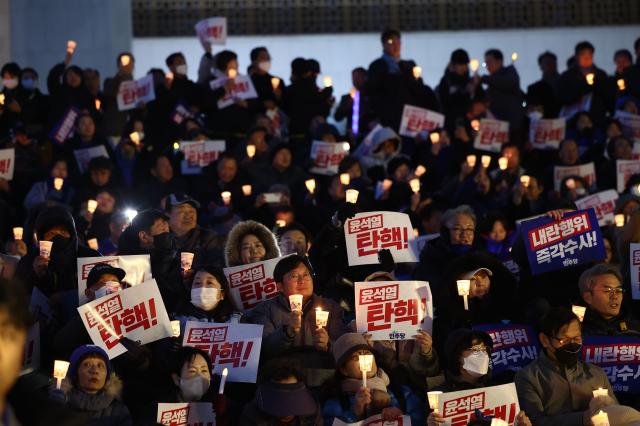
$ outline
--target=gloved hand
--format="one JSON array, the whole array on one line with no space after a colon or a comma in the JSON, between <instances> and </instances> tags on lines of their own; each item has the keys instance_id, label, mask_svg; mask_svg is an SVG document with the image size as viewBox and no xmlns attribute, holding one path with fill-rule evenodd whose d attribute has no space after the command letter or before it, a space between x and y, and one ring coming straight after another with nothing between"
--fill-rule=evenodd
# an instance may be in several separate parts
<instances>
[{"instance_id":1,"label":"gloved hand","mask_svg":"<svg viewBox=\"0 0 640 426\"><path fill-rule=\"evenodd\" d=\"M352 218L360 211L355 204L351 203L345 203L336 211L337 220L338 219L342 225L347 221L345 220Z\"/></svg>"},{"instance_id":2,"label":"gloved hand","mask_svg":"<svg viewBox=\"0 0 640 426\"><path fill-rule=\"evenodd\" d=\"M382 249L378 251L378 260L381 266L380 270L387 272L393 272L395 268L395 262L391 253L389 249Z\"/></svg>"}]
</instances>

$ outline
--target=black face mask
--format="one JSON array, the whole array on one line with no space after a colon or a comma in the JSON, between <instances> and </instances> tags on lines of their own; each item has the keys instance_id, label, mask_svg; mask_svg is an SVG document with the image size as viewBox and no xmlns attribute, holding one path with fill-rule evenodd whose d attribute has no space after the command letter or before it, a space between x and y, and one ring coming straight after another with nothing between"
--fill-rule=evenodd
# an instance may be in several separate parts
<instances>
[{"instance_id":1,"label":"black face mask","mask_svg":"<svg viewBox=\"0 0 640 426\"><path fill-rule=\"evenodd\" d=\"M154 247L159 250L170 250L172 247L172 237L170 233L169 232L165 232L165 233L158 234L153 237L154 243Z\"/></svg>"},{"instance_id":2,"label":"black face mask","mask_svg":"<svg viewBox=\"0 0 640 426\"><path fill-rule=\"evenodd\" d=\"M582 344L574 343L569 343L555 349L555 356L560 364L570 368L576 365L579 357L582 346Z\"/></svg>"}]
</instances>

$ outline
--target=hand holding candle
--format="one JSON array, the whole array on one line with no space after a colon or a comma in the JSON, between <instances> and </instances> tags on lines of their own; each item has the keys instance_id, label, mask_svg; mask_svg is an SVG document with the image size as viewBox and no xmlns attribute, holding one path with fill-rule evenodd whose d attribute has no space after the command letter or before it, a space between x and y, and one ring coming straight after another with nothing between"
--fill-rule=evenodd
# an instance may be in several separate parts
<instances>
[{"instance_id":1,"label":"hand holding candle","mask_svg":"<svg viewBox=\"0 0 640 426\"><path fill-rule=\"evenodd\" d=\"M309 193L313 194L315 190L316 186L316 184L315 179L309 179L305 181L305 185L309 192Z\"/></svg>"},{"instance_id":2,"label":"hand holding candle","mask_svg":"<svg viewBox=\"0 0 640 426\"><path fill-rule=\"evenodd\" d=\"M87 239L87 243L88 247L94 250L98 250L99 248L98 238L92 238L88 240Z\"/></svg>"},{"instance_id":3,"label":"hand holding candle","mask_svg":"<svg viewBox=\"0 0 640 426\"><path fill-rule=\"evenodd\" d=\"M348 189L346 192L346 201L347 203L356 204L358 199L359 193L360 192L354 189Z\"/></svg>"},{"instance_id":4,"label":"hand holding candle","mask_svg":"<svg viewBox=\"0 0 640 426\"><path fill-rule=\"evenodd\" d=\"M280 83L280 79L277 77L272 77L271 80L272 88L274 91L279 87Z\"/></svg>"},{"instance_id":5,"label":"hand holding candle","mask_svg":"<svg viewBox=\"0 0 640 426\"><path fill-rule=\"evenodd\" d=\"M222 372L221 379L220 383L219 388L218 394L222 395L224 393L224 389L226 382L228 374L228 368L224 368Z\"/></svg>"},{"instance_id":6,"label":"hand holding candle","mask_svg":"<svg viewBox=\"0 0 640 426\"><path fill-rule=\"evenodd\" d=\"M229 191L224 191L221 193L221 197L225 206L226 206L230 205L231 199L231 192Z\"/></svg>"},{"instance_id":7,"label":"hand holding candle","mask_svg":"<svg viewBox=\"0 0 640 426\"><path fill-rule=\"evenodd\" d=\"M529 186L530 182L530 176L526 175L522 175L520 178L520 181L525 188L526 188Z\"/></svg>"},{"instance_id":8,"label":"hand holding candle","mask_svg":"<svg viewBox=\"0 0 640 426\"><path fill-rule=\"evenodd\" d=\"M475 119L471 121L471 126L474 131L478 132L480 129L480 121L476 119Z\"/></svg>"},{"instance_id":9,"label":"hand holding candle","mask_svg":"<svg viewBox=\"0 0 640 426\"><path fill-rule=\"evenodd\" d=\"M422 72L422 68L418 66L414 66L412 70L413 75L415 79L419 79L421 76Z\"/></svg>"},{"instance_id":10,"label":"hand holding candle","mask_svg":"<svg viewBox=\"0 0 640 426\"><path fill-rule=\"evenodd\" d=\"M464 301L464 306L465 310L469 310L468 305L468 298L470 290L470 280L457 280L457 284L458 292L459 296L462 296Z\"/></svg>"},{"instance_id":11,"label":"hand holding candle","mask_svg":"<svg viewBox=\"0 0 640 426\"><path fill-rule=\"evenodd\" d=\"M367 388L367 373L372 371L373 366L373 362L374 356L371 354L363 354L359 356L359 366L362 373L363 383L363 387Z\"/></svg>"},{"instance_id":12,"label":"hand holding candle","mask_svg":"<svg viewBox=\"0 0 640 426\"><path fill-rule=\"evenodd\" d=\"M172 333L172 337L174 337L176 338L180 336L181 332L180 321L178 320L172 320L171 323Z\"/></svg>"},{"instance_id":13,"label":"hand holding candle","mask_svg":"<svg viewBox=\"0 0 640 426\"><path fill-rule=\"evenodd\" d=\"M39 253L41 257L48 259L50 255L53 242L49 241L46 241L42 240L44 241L39 241Z\"/></svg>"},{"instance_id":14,"label":"hand holding candle","mask_svg":"<svg viewBox=\"0 0 640 426\"><path fill-rule=\"evenodd\" d=\"M17 241L18 240L22 240L23 236L23 228L21 227L14 227L13 230L14 239Z\"/></svg>"},{"instance_id":15,"label":"hand holding candle","mask_svg":"<svg viewBox=\"0 0 640 426\"><path fill-rule=\"evenodd\" d=\"M64 180L65 179L57 177L59 178L54 178L54 189L58 191L59 191L62 189L64 182Z\"/></svg>"},{"instance_id":16,"label":"hand holding candle","mask_svg":"<svg viewBox=\"0 0 640 426\"><path fill-rule=\"evenodd\" d=\"M572 305L572 311L576 316L579 320L581 323L584 319L584 318L586 311L586 307L582 306L574 305Z\"/></svg>"},{"instance_id":17,"label":"hand holding candle","mask_svg":"<svg viewBox=\"0 0 640 426\"><path fill-rule=\"evenodd\" d=\"M430 409L431 409L436 413L438 413L438 409L439 403L440 398L443 393L442 391L429 391L428 393L427 391L428 400Z\"/></svg>"},{"instance_id":18,"label":"hand holding candle","mask_svg":"<svg viewBox=\"0 0 640 426\"><path fill-rule=\"evenodd\" d=\"M491 160L491 156L487 155L482 155L481 160L481 164L484 169L486 169L490 166Z\"/></svg>"},{"instance_id":19,"label":"hand holding candle","mask_svg":"<svg viewBox=\"0 0 640 426\"><path fill-rule=\"evenodd\" d=\"M340 181L342 185L347 186L350 184L350 177L349 173L344 173L340 174Z\"/></svg>"},{"instance_id":20,"label":"hand holding candle","mask_svg":"<svg viewBox=\"0 0 640 426\"><path fill-rule=\"evenodd\" d=\"M256 152L256 148L255 145L251 144L250 144L246 146L246 151L247 155L250 159L254 157Z\"/></svg>"},{"instance_id":21,"label":"hand holding candle","mask_svg":"<svg viewBox=\"0 0 640 426\"><path fill-rule=\"evenodd\" d=\"M625 223L625 215L623 214L616 214L614 217L615 226L618 227L623 227Z\"/></svg>"},{"instance_id":22,"label":"hand holding candle","mask_svg":"<svg viewBox=\"0 0 640 426\"><path fill-rule=\"evenodd\" d=\"M436 131L437 132L434 132L430 133L430 140L432 144L438 144L440 140L440 133Z\"/></svg>"},{"instance_id":23,"label":"hand holding candle","mask_svg":"<svg viewBox=\"0 0 640 426\"><path fill-rule=\"evenodd\" d=\"M95 200L91 199L87 201L87 211L92 214L95 212L98 206L98 202Z\"/></svg>"},{"instance_id":24,"label":"hand holding candle","mask_svg":"<svg viewBox=\"0 0 640 426\"><path fill-rule=\"evenodd\" d=\"M470 63L470 68L472 72L472 73L476 73L478 71L479 67L479 60L477 59L471 59L469 65Z\"/></svg>"},{"instance_id":25,"label":"hand holding candle","mask_svg":"<svg viewBox=\"0 0 640 426\"><path fill-rule=\"evenodd\" d=\"M67 43L67 51L69 54L73 54L77 45L77 43L73 40L68 40Z\"/></svg>"},{"instance_id":26,"label":"hand holding candle","mask_svg":"<svg viewBox=\"0 0 640 426\"><path fill-rule=\"evenodd\" d=\"M332 85L332 77L328 75L325 75L323 79L323 83L325 87L331 87Z\"/></svg>"},{"instance_id":27,"label":"hand holding candle","mask_svg":"<svg viewBox=\"0 0 640 426\"><path fill-rule=\"evenodd\" d=\"M319 328L325 327L327 326L329 313L328 311L324 311L320 308L322 307L317 307L315 312L316 314L316 327Z\"/></svg>"},{"instance_id":28,"label":"hand holding candle","mask_svg":"<svg viewBox=\"0 0 640 426\"><path fill-rule=\"evenodd\" d=\"M409 183L413 193L418 193L420 190L420 180L417 178L413 178L415 179L411 179Z\"/></svg>"},{"instance_id":29,"label":"hand holding candle","mask_svg":"<svg viewBox=\"0 0 640 426\"><path fill-rule=\"evenodd\" d=\"M600 410L597 414L591 417L591 420L593 424L593 426L610 426L608 415L604 411Z\"/></svg>"},{"instance_id":30,"label":"hand holding candle","mask_svg":"<svg viewBox=\"0 0 640 426\"><path fill-rule=\"evenodd\" d=\"M595 80L595 74L593 73L587 73L585 77L588 85L593 85Z\"/></svg>"},{"instance_id":31,"label":"hand holding candle","mask_svg":"<svg viewBox=\"0 0 640 426\"><path fill-rule=\"evenodd\" d=\"M502 170L506 170L508 166L508 159L505 157L501 157L498 159L499 169Z\"/></svg>"},{"instance_id":32,"label":"hand holding candle","mask_svg":"<svg viewBox=\"0 0 640 426\"><path fill-rule=\"evenodd\" d=\"M66 361L60 360L55 360L54 364L53 377L56 378L57 383L56 387L60 390L62 381L66 376L70 363Z\"/></svg>"},{"instance_id":33,"label":"hand holding candle","mask_svg":"<svg viewBox=\"0 0 640 426\"><path fill-rule=\"evenodd\" d=\"M190 252L181 252L180 258L181 260L181 267L183 271L187 271L191 270L192 265L195 254Z\"/></svg>"},{"instance_id":34,"label":"hand holding candle","mask_svg":"<svg viewBox=\"0 0 640 426\"><path fill-rule=\"evenodd\" d=\"M593 392L593 396L594 398L604 396L608 396L608 389L605 389L601 387L598 388L598 389L591 391Z\"/></svg>"},{"instance_id":35,"label":"hand holding candle","mask_svg":"<svg viewBox=\"0 0 640 426\"><path fill-rule=\"evenodd\" d=\"M250 185L244 185L243 184L242 189L244 196L250 196L252 192L252 186Z\"/></svg>"},{"instance_id":36,"label":"hand holding candle","mask_svg":"<svg viewBox=\"0 0 640 426\"><path fill-rule=\"evenodd\" d=\"M303 299L303 295L299 294L294 294L289 296L290 306L292 312L299 311L301 312L302 310Z\"/></svg>"},{"instance_id":37,"label":"hand holding candle","mask_svg":"<svg viewBox=\"0 0 640 426\"><path fill-rule=\"evenodd\" d=\"M414 173L414 174L416 177L420 177L426 172L426 168L422 165L418 165L415 170Z\"/></svg>"},{"instance_id":38,"label":"hand holding candle","mask_svg":"<svg viewBox=\"0 0 640 426\"><path fill-rule=\"evenodd\" d=\"M477 159L475 155L469 155L466 157L466 161L468 165L470 168L474 168L476 164Z\"/></svg>"}]
</instances>

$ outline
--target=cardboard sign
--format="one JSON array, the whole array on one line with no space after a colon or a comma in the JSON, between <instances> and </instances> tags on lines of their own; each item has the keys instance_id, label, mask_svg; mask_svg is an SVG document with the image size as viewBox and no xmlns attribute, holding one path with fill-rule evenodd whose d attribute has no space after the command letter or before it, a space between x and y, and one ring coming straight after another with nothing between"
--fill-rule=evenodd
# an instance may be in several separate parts
<instances>
[{"instance_id":1,"label":"cardboard sign","mask_svg":"<svg viewBox=\"0 0 640 426\"><path fill-rule=\"evenodd\" d=\"M356 158L361 158L370 155L374 147L373 144L373 138L376 133L384 127L379 124L377 124L365 137L352 153Z\"/></svg>"},{"instance_id":2,"label":"cardboard sign","mask_svg":"<svg viewBox=\"0 0 640 426\"><path fill-rule=\"evenodd\" d=\"M227 381L234 382L256 383L263 332L263 325L247 324L213 323L188 321L183 334L183 346L190 346L199 348L209 353L213 372L220 375L225 367L229 369Z\"/></svg>"},{"instance_id":3,"label":"cardboard sign","mask_svg":"<svg viewBox=\"0 0 640 426\"><path fill-rule=\"evenodd\" d=\"M632 293L632 299L636 300L640 300L640 243L630 243L630 277Z\"/></svg>"},{"instance_id":4,"label":"cardboard sign","mask_svg":"<svg viewBox=\"0 0 640 426\"><path fill-rule=\"evenodd\" d=\"M439 413L444 417L445 421L444 425L459 426L467 425L469 421L475 419L475 410L480 410L483 416L494 416L505 421L510 425L513 425L516 417L520 410L519 403L514 382L509 384L447 393L442 394L439 401Z\"/></svg>"},{"instance_id":5,"label":"cardboard sign","mask_svg":"<svg viewBox=\"0 0 640 426\"><path fill-rule=\"evenodd\" d=\"M404 105L399 134L403 136L414 137L422 131L429 131L443 127L445 118L443 114L429 110L410 105Z\"/></svg>"},{"instance_id":6,"label":"cardboard sign","mask_svg":"<svg viewBox=\"0 0 640 426\"><path fill-rule=\"evenodd\" d=\"M155 100L155 91L153 81L153 76L150 74L138 80L133 80L123 81L120 85L117 97L117 102L119 111L124 111L136 108L140 102L148 103Z\"/></svg>"},{"instance_id":7,"label":"cardboard sign","mask_svg":"<svg viewBox=\"0 0 640 426\"><path fill-rule=\"evenodd\" d=\"M163 338L172 336L172 330L169 318L158 288L156 281L152 279L143 283L100 298L85 304L77 308L84 325L94 344L106 351L110 360L127 351L120 342L121 338L126 337L141 344L146 344Z\"/></svg>"},{"instance_id":8,"label":"cardboard sign","mask_svg":"<svg viewBox=\"0 0 640 426\"><path fill-rule=\"evenodd\" d=\"M182 174L199 174L202 172L202 168L207 166L218 159L221 153L225 152L226 146L226 141L219 141L209 140L207 141L179 141L180 149L184 154L184 160L181 161L181 170Z\"/></svg>"},{"instance_id":9,"label":"cardboard sign","mask_svg":"<svg viewBox=\"0 0 640 426\"><path fill-rule=\"evenodd\" d=\"M82 175L87 171L89 163L93 158L103 157L110 158L108 153L104 145L100 145L92 147L81 149L74 150L73 153L79 170Z\"/></svg>"},{"instance_id":10,"label":"cardboard sign","mask_svg":"<svg viewBox=\"0 0 640 426\"><path fill-rule=\"evenodd\" d=\"M587 362L594 364L602 368L607 376L612 387L615 392L640 393L640 339L636 338L613 337L603 336L585 336L583 339L582 354L582 359Z\"/></svg>"},{"instance_id":11,"label":"cardboard sign","mask_svg":"<svg viewBox=\"0 0 640 426\"><path fill-rule=\"evenodd\" d=\"M545 150L558 149L560 142L565 138L566 121L563 117L556 119L544 119L532 120L530 124L529 139L534 148Z\"/></svg>"},{"instance_id":12,"label":"cardboard sign","mask_svg":"<svg viewBox=\"0 0 640 426\"><path fill-rule=\"evenodd\" d=\"M158 403L157 419L157 423L169 426L216 426L216 419L212 404L208 402L193 402L191 403Z\"/></svg>"},{"instance_id":13,"label":"cardboard sign","mask_svg":"<svg viewBox=\"0 0 640 426\"><path fill-rule=\"evenodd\" d=\"M622 110L617 110L615 113L615 118L621 123L624 136L631 140L633 142L640 141L640 115L633 114Z\"/></svg>"},{"instance_id":14,"label":"cardboard sign","mask_svg":"<svg viewBox=\"0 0 640 426\"><path fill-rule=\"evenodd\" d=\"M8 149L0 149L0 179L4 179L8 181L12 180L14 176L15 158L15 148L10 148Z\"/></svg>"},{"instance_id":15,"label":"cardboard sign","mask_svg":"<svg viewBox=\"0 0 640 426\"><path fill-rule=\"evenodd\" d=\"M479 131L476 134L474 141L474 148L480 150L499 153L500 152L504 143L508 142L509 138L509 122L492 119L481 119Z\"/></svg>"},{"instance_id":16,"label":"cardboard sign","mask_svg":"<svg viewBox=\"0 0 640 426\"><path fill-rule=\"evenodd\" d=\"M243 100L257 98L258 96L252 81L247 75L237 75L234 80L234 84L229 92L225 94L222 98L218 100L217 105L218 109L223 109L235 103L236 100L243 99ZM225 77L214 80L210 82L211 89L214 90L224 86L230 79Z\"/></svg>"},{"instance_id":17,"label":"cardboard sign","mask_svg":"<svg viewBox=\"0 0 640 426\"><path fill-rule=\"evenodd\" d=\"M619 193L624 192L627 183L631 177L635 174L640 174L640 160L616 160L616 168L617 182L616 188Z\"/></svg>"},{"instance_id":18,"label":"cardboard sign","mask_svg":"<svg viewBox=\"0 0 640 426\"><path fill-rule=\"evenodd\" d=\"M588 209L564 214L561 220L555 221L549 217L544 217L524 222L521 225L530 267L533 275L535 275L604 259L606 255L602 235L594 210Z\"/></svg>"},{"instance_id":19,"label":"cardboard sign","mask_svg":"<svg viewBox=\"0 0 640 426\"><path fill-rule=\"evenodd\" d=\"M411 426L411 420L410 416L404 415L400 417L393 421L383 421L381 415L376 415L365 419L365 420L353 423L346 423L338 418L334 418L332 426Z\"/></svg>"},{"instance_id":20,"label":"cardboard sign","mask_svg":"<svg viewBox=\"0 0 640 426\"><path fill-rule=\"evenodd\" d=\"M80 114L80 111L74 107L69 109L51 131L49 137L54 141L59 144L63 144L66 140L72 136L74 132L75 124L76 120Z\"/></svg>"},{"instance_id":21,"label":"cardboard sign","mask_svg":"<svg viewBox=\"0 0 640 426\"><path fill-rule=\"evenodd\" d=\"M313 161L313 165L310 169L310 173L332 176L338 173L338 167L340 163L349 152L349 144L345 142L339 142L335 143L320 141L313 141L310 154L310 157Z\"/></svg>"},{"instance_id":22,"label":"cardboard sign","mask_svg":"<svg viewBox=\"0 0 640 426\"><path fill-rule=\"evenodd\" d=\"M133 286L140 284L151 279L152 275L150 263L150 255L130 255L126 256L112 256L90 257L82 257L77 259L78 292L79 304L81 305L89 301L85 294L87 286L87 280L89 273L94 266L101 263L107 263L115 267L125 270L126 274L123 281Z\"/></svg>"},{"instance_id":23,"label":"cardboard sign","mask_svg":"<svg viewBox=\"0 0 640 426\"><path fill-rule=\"evenodd\" d=\"M560 111L559 116L566 119L569 119L579 112L590 111L591 107L592 99L592 93L584 96L579 100L575 103L563 106Z\"/></svg>"},{"instance_id":24,"label":"cardboard sign","mask_svg":"<svg viewBox=\"0 0 640 426\"><path fill-rule=\"evenodd\" d=\"M226 17L212 17L199 21L194 27L197 35L201 41L214 45L222 45L226 44L227 30L227 21Z\"/></svg>"},{"instance_id":25,"label":"cardboard sign","mask_svg":"<svg viewBox=\"0 0 640 426\"><path fill-rule=\"evenodd\" d=\"M563 179L569 176L579 176L585 180L589 188L595 186L596 182L596 177L594 163L590 162L582 165L572 166L554 166L554 190L559 192Z\"/></svg>"},{"instance_id":26,"label":"cardboard sign","mask_svg":"<svg viewBox=\"0 0 640 426\"><path fill-rule=\"evenodd\" d=\"M493 350L491 356L491 363L493 374L507 370L516 371L521 369L537 358L540 348L538 341L534 332L533 327L527 325L507 324L481 324L472 327L476 330L486 331L491 337L493 341Z\"/></svg>"},{"instance_id":27,"label":"cardboard sign","mask_svg":"<svg viewBox=\"0 0 640 426\"><path fill-rule=\"evenodd\" d=\"M418 259L415 254L409 247L409 242L414 239L413 230L409 216L403 213L377 211L373 212L359 213L345 222L344 227L349 266L375 264L379 263L378 258L378 251L382 249L390 249L396 263L405 262L417 262Z\"/></svg>"},{"instance_id":28,"label":"cardboard sign","mask_svg":"<svg viewBox=\"0 0 640 426\"><path fill-rule=\"evenodd\" d=\"M600 227L606 226L614 224L614 216L616 200L620 197L614 189L604 191L576 200L575 203L578 209L583 210L593 208L596 214Z\"/></svg>"},{"instance_id":29,"label":"cardboard sign","mask_svg":"<svg viewBox=\"0 0 640 426\"><path fill-rule=\"evenodd\" d=\"M250 264L224 268L223 271L229 283L230 289L231 297L235 307L245 312L249 311L263 301L277 296L278 292L276 284L273 278L273 270L282 257Z\"/></svg>"},{"instance_id":30,"label":"cardboard sign","mask_svg":"<svg viewBox=\"0 0 640 426\"><path fill-rule=\"evenodd\" d=\"M433 234L421 235L422 236L415 237L411 240L409 244L412 251L417 259L420 259L420 255L422 251L429 241L433 240L439 237L440 235L438 232Z\"/></svg>"},{"instance_id":31,"label":"cardboard sign","mask_svg":"<svg viewBox=\"0 0 640 426\"><path fill-rule=\"evenodd\" d=\"M419 329L431 333L433 320L433 303L429 283L422 281L377 281L373 282L355 282L356 306L356 322L358 333L366 332L372 335L372 340L407 340L412 339Z\"/></svg>"},{"instance_id":32,"label":"cardboard sign","mask_svg":"<svg viewBox=\"0 0 640 426\"><path fill-rule=\"evenodd\" d=\"M24 348L23 356L22 371L33 369L38 369L40 366L40 327L37 321L30 329L28 333Z\"/></svg>"}]
</instances>

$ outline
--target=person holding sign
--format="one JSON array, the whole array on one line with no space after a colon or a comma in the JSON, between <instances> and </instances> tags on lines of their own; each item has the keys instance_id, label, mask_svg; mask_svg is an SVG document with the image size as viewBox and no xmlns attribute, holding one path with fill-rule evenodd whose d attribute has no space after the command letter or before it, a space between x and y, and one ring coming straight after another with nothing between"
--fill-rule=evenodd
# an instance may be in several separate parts
<instances>
[{"instance_id":1,"label":"person holding sign","mask_svg":"<svg viewBox=\"0 0 640 426\"><path fill-rule=\"evenodd\" d=\"M120 136L123 129L128 121L129 111L119 111L118 107L117 98L122 82L133 80L133 76L135 67L135 57L129 52L123 52L118 55L116 62L118 70L114 77L109 77L104 80L103 91L104 97L101 107L103 115L104 133L109 136Z\"/></svg>"}]
</instances>

